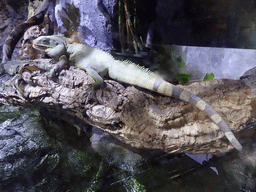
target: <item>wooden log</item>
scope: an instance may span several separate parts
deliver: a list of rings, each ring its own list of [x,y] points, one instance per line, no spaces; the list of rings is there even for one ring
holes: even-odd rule
[[[10,65],[16,66],[15,69],[19,68],[20,74],[13,78],[2,79],[0,98],[0,103],[28,106],[44,107],[54,112],[61,118],[67,121],[72,117],[78,120],[70,122],[81,128],[82,126],[81,122],[97,127],[106,132],[112,135],[123,142],[137,148],[157,149],[171,153],[177,153],[186,152],[195,154],[200,153],[223,153],[232,150],[233,148],[217,125],[203,112],[191,105],[182,101],[168,97],[126,84],[125,85],[112,80],[105,80],[105,85],[96,91],[95,95],[91,96],[86,104],[89,93],[87,85],[94,81],[86,72],[74,66],[61,71],[58,77],[51,78],[48,70],[54,65],[52,60],[43,59],[31,61],[23,61],[19,63],[12,61],[5,64],[6,71],[12,71]],[[255,98],[251,97],[254,91],[241,80],[233,80],[224,79],[202,82],[197,82],[187,85],[181,87],[200,97],[211,105],[224,119],[238,138],[246,123],[252,122],[255,115]]]

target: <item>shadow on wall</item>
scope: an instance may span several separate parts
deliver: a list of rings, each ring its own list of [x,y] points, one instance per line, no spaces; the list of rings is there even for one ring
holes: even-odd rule
[[[220,0],[211,0],[207,1],[199,0],[186,1],[182,0],[158,0],[155,9],[155,17],[152,21],[148,29],[146,43],[149,48],[151,44],[168,44],[202,46],[220,47],[241,48],[254,48],[249,46],[253,46],[253,41],[252,39],[256,38],[251,36],[253,32],[251,27],[253,22],[246,24],[242,21],[245,16],[254,11],[251,7],[255,7],[255,2],[247,0],[243,1],[239,0],[228,0],[224,2]],[[246,27],[250,31],[247,35],[242,29]],[[246,20],[253,20],[253,13]],[[252,42],[247,42],[245,46],[245,41],[252,41]]]

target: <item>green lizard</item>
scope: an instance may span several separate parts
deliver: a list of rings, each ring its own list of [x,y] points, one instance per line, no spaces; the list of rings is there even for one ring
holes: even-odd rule
[[[116,60],[108,53],[98,49],[82,44],[73,42],[69,39],[62,36],[54,36],[41,36],[33,41],[33,47],[40,50],[44,50],[49,56],[57,58],[66,58],[80,68],[85,70],[95,81],[91,86],[95,88],[103,83],[103,79],[104,75],[108,74],[110,78],[122,82],[128,83],[168,96],[190,103],[206,113],[220,128],[231,143],[233,147],[240,151],[243,149],[241,145],[220,115],[208,104],[200,98],[185,90],[165,81],[156,74],[144,68],[129,61],[122,61]],[[52,72],[59,70],[62,70],[55,67]],[[63,61],[61,67],[67,62]]]

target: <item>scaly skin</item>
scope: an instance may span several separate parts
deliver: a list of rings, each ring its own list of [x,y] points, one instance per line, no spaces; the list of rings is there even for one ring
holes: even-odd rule
[[[235,148],[240,151],[242,150],[242,146],[231,131],[226,123],[214,109],[200,98],[185,90],[165,81],[160,77],[147,69],[144,68],[129,61],[122,61],[116,60],[108,53],[98,49],[90,47],[84,44],[72,43],[71,40],[62,36],[41,36],[33,41],[34,48],[45,51],[49,55],[58,59],[63,55],[67,57],[69,61],[73,62],[78,67],[85,70],[95,81],[91,86],[97,86],[103,83],[103,79],[104,75],[108,74],[110,78],[114,79],[118,81],[128,83],[168,96],[190,103],[206,113],[220,128],[233,146]]]

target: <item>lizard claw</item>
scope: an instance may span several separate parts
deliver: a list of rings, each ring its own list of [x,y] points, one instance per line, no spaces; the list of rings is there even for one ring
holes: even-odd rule
[[[90,99],[91,99],[92,95],[95,95],[96,91],[94,86],[92,85],[94,84],[90,84],[88,87],[87,89],[86,87],[86,92],[88,92],[88,96],[87,96],[85,104],[87,104]]]
[[[87,97],[85,103],[86,104],[88,104],[89,99],[90,100],[92,93],[90,92]]]
[[[93,82],[92,84],[88,85],[88,88],[86,88],[86,92],[88,92],[88,96],[87,96],[85,104],[87,104],[89,100],[90,100],[92,96],[96,96],[96,91],[104,86],[105,83],[100,84],[96,84],[96,86]],[[102,90],[102,94],[103,96],[103,92]]]

